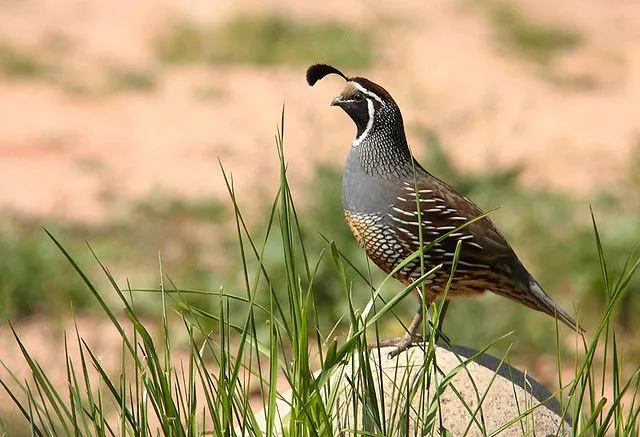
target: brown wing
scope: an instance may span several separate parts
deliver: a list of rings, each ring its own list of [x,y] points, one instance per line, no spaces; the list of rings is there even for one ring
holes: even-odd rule
[[[452,259],[458,241],[463,241],[463,254],[460,260],[461,265],[493,267],[499,264],[514,262],[516,255],[488,217],[484,217],[459,229],[471,220],[484,214],[472,201],[458,193],[444,182],[436,178],[421,168],[417,168],[416,180],[405,180],[401,188],[397,190],[397,203],[390,208],[388,215],[396,227],[398,238],[415,250],[419,247],[419,234],[422,229],[422,242],[427,244],[451,231],[452,233],[431,250],[430,259],[434,262],[446,262]],[[418,209],[420,214],[418,220]]]

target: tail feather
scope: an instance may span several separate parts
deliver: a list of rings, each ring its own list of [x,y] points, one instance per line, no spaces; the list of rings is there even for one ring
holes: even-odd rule
[[[529,272],[519,263],[512,271],[514,278],[522,285],[523,293],[519,298],[523,299],[519,301],[531,308],[547,314],[559,320],[577,332],[580,333],[585,332],[583,328],[547,294]]]
[[[577,322],[565,311],[548,296],[534,278],[530,276],[529,291],[537,305],[532,308],[545,313],[561,321],[574,330],[579,333],[585,332],[583,328],[579,326]]]

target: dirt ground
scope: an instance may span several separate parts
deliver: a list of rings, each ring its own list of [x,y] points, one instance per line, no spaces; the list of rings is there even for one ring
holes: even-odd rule
[[[524,182],[593,194],[600,183],[615,183],[638,139],[640,95],[640,4],[627,0],[600,2],[536,0],[518,1],[527,16],[575,29],[585,38],[582,46],[542,68],[506,50],[484,8],[469,1],[437,2],[403,1],[400,8],[397,3],[329,0],[315,5],[304,2],[162,1],[109,2],[104,0],[0,0],[0,40],[34,51],[46,59],[57,49],[56,61],[64,65],[61,82],[0,79],[0,209],[83,221],[105,219],[131,202],[157,191],[190,198],[225,195],[217,159],[233,172],[242,199],[250,202],[265,186],[270,192],[277,172],[274,136],[282,105],[286,104],[286,144],[293,187],[303,182],[318,161],[341,164],[354,133],[351,121],[327,103],[343,87],[339,78],[331,78],[313,90],[305,84],[303,67],[205,66],[168,67],[156,63],[152,42],[175,17],[217,23],[239,14],[275,12],[305,20],[335,20],[366,29],[375,26],[376,62],[372,70],[347,72],[366,75],[387,87],[400,105],[409,128],[427,126],[437,131],[459,166],[470,169],[519,163],[525,167]],[[105,69],[112,65],[154,69],[159,77],[155,92],[98,92]],[[199,99],[197,91],[207,87],[217,92],[215,98]],[[68,91],[73,85],[90,89],[82,94]],[[549,80],[544,70],[549,70],[558,80]]]
[[[504,45],[483,4],[467,0],[382,2],[326,0],[322,2],[163,0],[110,1],[104,0],[0,0],[0,42],[35,53],[61,66],[57,80],[0,78],[0,211],[84,222],[99,222],[124,213],[131,202],[157,193],[190,199],[226,196],[218,159],[233,173],[241,202],[249,205],[274,189],[278,171],[274,139],[283,103],[286,111],[285,144],[291,184],[300,196],[313,195],[301,188],[318,162],[341,164],[354,134],[351,121],[328,103],[342,88],[341,79],[332,76],[312,89],[305,84],[303,67],[294,66],[206,65],[167,66],[157,62],[152,43],[172,19],[180,18],[215,24],[241,14],[277,13],[309,21],[334,20],[368,30],[375,36],[376,66],[366,71],[348,71],[348,75],[365,75],[386,87],[400,105],[411,136],[425,126],[437,131],[451,156],[460,167],[471,170],[517,163],[524,167],[523,182],[594,196],[600,184],[615,184],[627,170],[627,160],[640,141],[640,2],[629,0],[590,1],[516,0],[524,15],[578,31],[584,42],[544,67],[512,52]],[[105,71],[114,66],[154,71],[158,86],[151,92],[104,92]],[[43,320],[36,319],[18,327],[23,332],[39,331]],[[10,330],[0,326],[0,346],[7,352]],[[59,347],[59,343],[42,340],[41,347]],[[59,350],[42,350],[42,357],[54,356]],[[111,343],[102,337],[104,345],[120,346],[116,338]]]

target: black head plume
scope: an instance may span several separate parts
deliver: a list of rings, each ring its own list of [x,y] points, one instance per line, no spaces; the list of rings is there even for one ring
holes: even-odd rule
[[[306,79],[309,85],[312,86],[318,81],[326,76],[330,74],[337,74],[347,81],[350,79],[339,70],[331,65],[323,64],[314,64],[307,69],[306,75]]]

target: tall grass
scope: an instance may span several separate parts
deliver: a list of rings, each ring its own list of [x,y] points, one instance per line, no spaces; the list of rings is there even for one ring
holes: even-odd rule
[[[357,268],[336,243],[329,240],[321,253],[309,253],[287,179],[283,143],[284,117],[277,139],[281,179],[266,221],[266,231],[258,240],[250,231],[236,196],[232,176],[223,169],[232,204],[237,239],[236,252],[242,272],[242,290],[197,291],[180,289],[165,277],[160,261],[161,286],[155,293],[161,305],[159,330],[142,320],[137,307],[138,292],[119,282],[97,256],[95,260],[112,291],[100,290],[58,238],[48,234],[120,335],[123,345],[118,374],[111,374],[77,329],[65,337],[60,358],[66,362],[66,385],[56,386],[42,363],[37,362],[18,332],[12,331],[32,377],[24,381],[1,361],[7,373],[0,383],[24,420],[25,435],[76,435],[265,436],[387,435],[448,435],[440,414],[439,395],[452,388],[453,375],[464,371],[470,359],[462,359],[452,372],[441,375],[434,352],[440,303],[433,305],[431,318],[423,325],[425,359],[412,375],[397,382],[403,389],[384,395],[381,372],[366,343],[382,336],[378,325],[414,287],[410,285],[385,302],[369,271]],[[613,320],[615,310],[640,263],[637,253],[632,251],[619,275],[612,275],[594,219],[593,226],[607,306],[600,323],[588,323],[591,339],[576,343],[575,373],[569,377],[558,372],[564,414],[573,418],[573,428],[567,431],[572,435],[637,435],[640,428],[640,367],[628,368],[617,343]],[[323,261],[334,266],[334,286],[341,290],[348,307],[349,331],[342,335],[319,321],[322,308],[315,292],[315,279]],[[369,284],[369,301],[364,308],[353,304],[353,283],[356,276]],[[283,262],[274,268],[264,257],[269,238],[278,238]],[[514,420],[497,430],[484,429],[484,434],[495,435],[530,415],[531,407],[525,405]],[[196,294],[216,302],[215,312],[193,304],[187,297]],[[481,425],[483,393],[478,392],[474,418]],[[396,398],[394,410],[382,408],[385,395]],[[183,355],[175,344],[178,334],[187,339]],[[293,389],[286,398],[277,382],[284,381]],[[231,306],[240,302],[243,314],[232,317]],[[4,419],[0,419],[0,429],[13,436]],[[534,435],[534,430],[522,424],[524,435]],[[415,285],[419,286],[432,272],[425,272]],[[109,305],[107,296],[115,294],[117,303]],[[277,285],[271,279],[280,275],[286,279]],[[266,335],[261,335],[261,320],[266,320]],[[557,361],[561,362],[561,344],[558,340]],[[80,356],[74,359],[70,349],[77,349]],[[122,310],[126,316],[126,323],[117,316]],[[257,302],[266,293],[266,303]],[[436,329],[426,329],[429,321]]]

